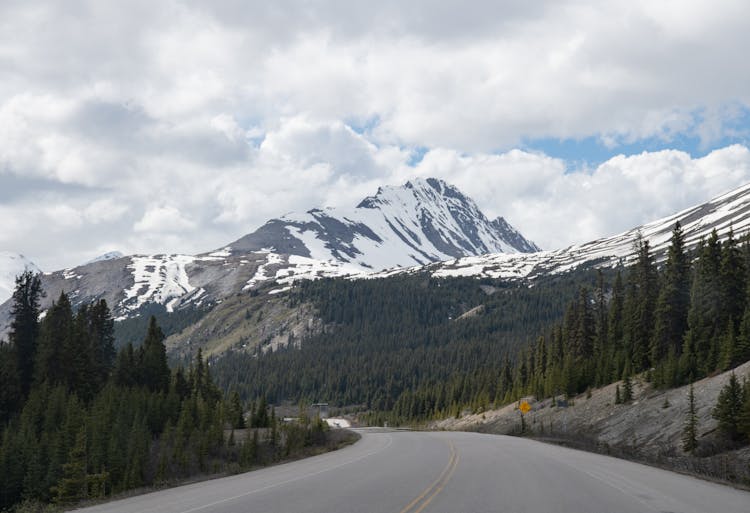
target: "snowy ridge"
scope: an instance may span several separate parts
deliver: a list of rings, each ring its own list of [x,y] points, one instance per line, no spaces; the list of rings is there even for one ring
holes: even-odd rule
[[[503,219],[489,221],[473,201],[454,187],[440,180],[430,178],[413,180],[400,187],[390,186],[379,188],[376,195],[366,198],[354,209],[314,209],[304,213],[290,214],[271,220],[259,229],[231,244],[233,254],[272,248],[275,253],[294,255],[329,262],[336,262],[365,271],[377,271],[392,268],[426,264],[458,257],[491,253],[512,253],[538,251],[538,247],[524,238]]]
[[[633,257],[633,245],[639,233],[648,241],[658,262],[665,258],[672,232],[677,221],[681,222],[687,248],[695,247],[701,239],[709,236],[715,228],[720,236],[726,236],[732,228],[736,238],[750,232],[750,183],[718,197],[706,203],[613,236],[559,250],[524,254],[492,254],[479,257],[467,257],[439,263],[425,267],[436,277],[469,276],[512,279],[523,279],[545,274],[565,272],[586,264],[607,267],[628,263]]]
[[[41,272],[37,266],[23,255],[4,251],[0,251],[0,303],[4,302],[11,297],[15,288],[15,280],[17,276],[28,270],[37,273]]]
[[[111,260],[115,260],[121,258],[125,256],[122,252],[118,251],[112,251],[103,254],[87,262],[88,263],[93,263],[103,261]]]

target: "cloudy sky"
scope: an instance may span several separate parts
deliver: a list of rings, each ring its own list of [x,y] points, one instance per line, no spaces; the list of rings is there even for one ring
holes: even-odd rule
[[[5,0],[0,3],[0,250],[24,253],[46,271],[78,264],[106,251],[139,252],[200,252],[219,247],[285,212],[321,206],[351,206],[383,184],[399,184],[414,176],[445,178],[473,197],[488,216],[502,215],[534,241],[549,249],[614,233],[692,205],[750,180],[750,65],[750,2],[741,1],[537,1],[533,2],[401,1],[130,1],[126,2]]]

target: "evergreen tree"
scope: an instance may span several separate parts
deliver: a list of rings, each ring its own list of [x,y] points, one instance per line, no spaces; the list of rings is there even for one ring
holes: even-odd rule
[[[721,273],[722,247],[715,229],[707,240],[698,244],[698,259],[695,265],[691,289],[691,300],[688,315],[688,330],[686,334],[681,363],[682,377],[692,380],[713,371],[717,367],[718,351],[713,341],[720,338],[728,318],[723,307],[723,294],[721,288]]]
[[[688,409],[682,433],[682,447],[683,451],[690,453],[694,452],[697,447],[697,413],[693,385],[691,384],[689,389],[688,402]]]
[[[20,378],[18,370],[18,358],[15,351],[15,348],[7,344],[0,343],[0,426],[3,426],[20,407],[21,395]]]
[[[630,375],[626,374],[623,384],[622,403],[630,403],[633,399],[633,390],[632,381]]]
[[[630,361],[637,373],[649,367],[649,350],[654,323],[654,313],[656,300],[658,292],[656,268],[648,240],[644,240],[639,234],[634,244],[637,257],[636,261],[629,275],[629,288],[630,292],[625,310],[628,314],[625,320],[625,327],[626,345],[630,352]]]
[[[163,342],[165,337],[154,316],[150,318],[147,335],[139,351],[139,364],[142,374],[143,383],[150,391],[168,391],[171,375],[167,362],[166,349]]]
[[[120,386],[129,388],[137,385],[140,380],[138,364],[132,343],[128,343],[118,353],[115,365],[114,374],[115,383]]]
[[[86,456],[86,433],[85,428],[81,428],[76,436],[76,441],[69,454],[68,460],[63,466],[63,473],[62,477],[54,489],[55,497],[55,502],[59,504],[73,504],[87,498],[87,479]]]
[[[114,321],[106,301],[102,299],[88,307],[88,326],[90,333],[91,352],[93,356],[94,371],[97,383],[101,385],[106,382],[114,365],[115,361],[116,353],[114,345]]]
[[[230,423],[233,429],[245,429],[244,409],[240,397],[239,393],[235,388],[230,395],[230,406],[229,410],[230,418]]]
[[[613,378],[617,379],[621,374],[624,355],[625,352],[623,343],[624,335],[624,314],[625,288],[623,283],[622,272],[618,269],[612,289],[612,295],[609,306],[608,319],[608,353],[606,359],[609,363],[607,372],[604,377],[606,382],[610,382]]]
[[[750,381],[746,378],[743,385],[743,400],[742,409],[739,418],[739,423],[738,427],[740,432],[744,435],[745,438],[750,439]]]
[[[722,310],[725,320],[733,322],[733,329],[736,329],[742,318],[745,309],[746,291],[746,273],[744,257],[731,228],[722,245],[722,257],[720,265],[720,283],[722,294]]]
[[[678,220],[672,233],[671,242],[664,267],[662,283],[656,305],[654,333],[651,341],[650,354],[651,365],[655,365],[659,362],[673,349],[677,353],[681,348],[683,336],[687,329],[687,317],[690,300],[690,263],[684,247],[684,235]]]
[[[740,429],[740,418],[743,407],[743,394],[742,387],[732,371],[729,381],[721,390],[718,398],[717,403],[712,412],[712,417],[718,421],[719,430],[730,440],[739,440],[742,436]]]
[[[31,386],[34,375],[34,363],[38,340],[39,326],[40,300],[43,294],[40,277],[29,271],[26,271],[16,278],[16,286],[12,297],[11,318],[9,341],[18,359],[18,365],[19,383],[23,397],[27,396]]]
[[[723,338],[721,344],[719,363],[719,369],[723,371],[733,368],[738,363],[738,347],[735,332],[735,327],[734,322],[730,319]]]
[[[39,384],[46,383],[52,386],[67,385],[70,377],[71,369],[71,359],[75,356],[69,353],[74,335],[73,328],[73,312],[68,296],[63,291],[55,303],[51,305],[41,325],[35,368],[35,382]]]
[[[182,366],[179,366],[175,372],[173,378],[173,387],[174,391],[177,395],[181,401],[188,397],[190,395],[191,389],[189,382],[185,376],[185,372]]]
[[[89,327],[89,307],[84,304],[79,309],[75,317],[70,335],[66,340],[65,352],[68,368],[66,373],[68,389],[86,401],[90,400],[101,385],[98,381],[95,362],[95,354],[92,349],[91,334]]]
[[[267,402],[265,396],[261,396],[259,403],[258,401],[257,409],[253,416],[252,421],[251,427],[258,428],[268,428],[270,425]]]

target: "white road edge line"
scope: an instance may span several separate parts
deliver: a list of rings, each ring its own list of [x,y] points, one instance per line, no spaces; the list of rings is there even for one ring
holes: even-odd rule
[[[292,482],[297,481],[311,477],[354,463],[378,453],[388,448],[392,443],[392,437],[389,433],[387,444],[380,448],[365,454],[357,458],[337,465],[295,478],[279,482],[256,489],[242,494],[230,497],[197,507],[182,511],[181,513],[191,513],[215,506],[270,489]]]

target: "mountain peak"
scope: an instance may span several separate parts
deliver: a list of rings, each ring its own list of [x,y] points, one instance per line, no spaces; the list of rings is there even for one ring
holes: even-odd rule
[[[87,264],[97,262],[117,259],[122,258],[126,255],[119,251],[111,251],[103,254],[87,262]]]
[[[313,209],[303,214],[293,214],[269,221],[257,231],[242,238],[230,245],[235,253],[271,248],[276,252],[348,264],[360,269],[375,270],[424,264],[454,258],[491,253],[508,253],[537,251],[538,247],[524,238],[506,222],[490,222],[474,202],[453,185],[437,178],[414,178],[399,186],[380,186],[375,195],[366,197],[353,209]]]

